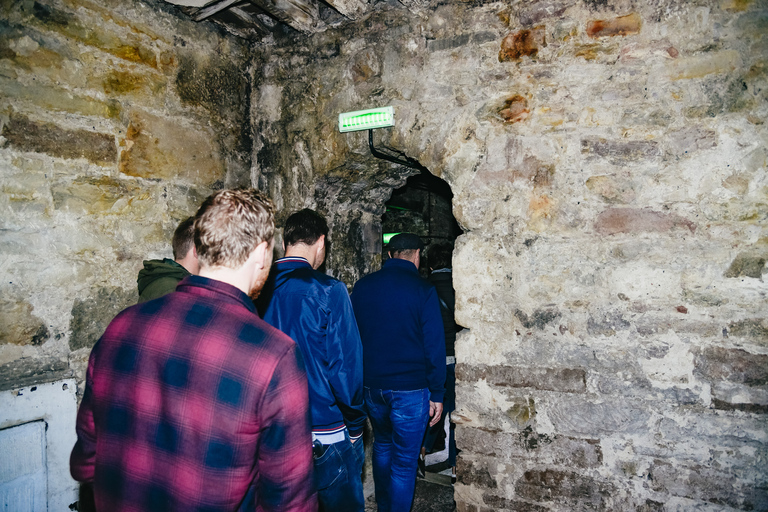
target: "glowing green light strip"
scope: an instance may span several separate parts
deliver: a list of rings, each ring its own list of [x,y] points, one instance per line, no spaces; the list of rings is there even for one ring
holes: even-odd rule
[[[353,131],[366,130],[384,127],[394,126],[394,108],[391,106],[339,114],[339,130],[341,133]]]
[[[385,245],[389,243],[392,237],[393,237],[396,235],[401,234],[399,232],[397,233],[384,233],[383,236],[383,242]]]

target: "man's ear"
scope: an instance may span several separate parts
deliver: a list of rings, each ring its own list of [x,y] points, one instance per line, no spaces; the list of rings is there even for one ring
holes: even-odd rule
[[[269,243],[265,241],[259,243],[253,251],[251,256],[253,257],[258,269],[261,269],[269,266],[267,262],[272,261],[269,258],[271,252],[271,248]]]

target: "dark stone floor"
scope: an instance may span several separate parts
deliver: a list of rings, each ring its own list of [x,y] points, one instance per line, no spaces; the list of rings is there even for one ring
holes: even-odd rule
[[[417,479],[414,501],[411,512],[450,512],[454,511],[453,490],[450,480],[450,476],[430,472],[430,468],[427,468],[427,472],[426,479]],[[366,501],[365,512],[377,512],[375,497],[372,492]]]

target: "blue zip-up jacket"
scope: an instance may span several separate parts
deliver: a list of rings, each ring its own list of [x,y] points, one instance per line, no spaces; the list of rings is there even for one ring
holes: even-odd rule
[[[304,356],[308,380],[313,432],[318,438],[342,432],[346,426],[352,439],[362,436],[366,415],[364,411],[363,386],[362,345],[347,289],[344,283],[312,268],[306,259],[298,257],[288,257],[277,260],[274,270],[274,287],[266,292],[272,294],[264,312],[264,321],[287,334],[296,341]]]
[[[437,294],[434,286],[419,276],[416,266],[411,261],[393,258],[384,262],[382,269],[359,280],[355,285],[351,298],[363,345],[364,385],[373,389],[402,390],[429,389],[431,402],[442,402],[445,390],[446,362],[444,331]]]

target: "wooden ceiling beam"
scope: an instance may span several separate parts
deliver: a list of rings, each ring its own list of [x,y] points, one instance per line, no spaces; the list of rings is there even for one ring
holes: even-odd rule
[[[280,21],[303,33],[315,33],[326,29],[325,25],[319,18],[319,6],[316,0],[250,0],[250,2],[272,15]]]
[[[206,19],[226,9],[243,0],[224,0],[222,1],[204,8],[199,11],[194,17],[194,21],[198,22]]]

